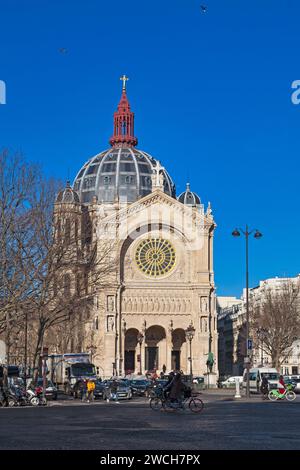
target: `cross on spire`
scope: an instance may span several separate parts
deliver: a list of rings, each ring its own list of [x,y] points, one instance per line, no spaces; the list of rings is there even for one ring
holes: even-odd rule
[[[122,95],[117,110],[114,114],[114,130],[113,135],[110,140],[110,144],[114,147],[120,147],[122,146],[133,147],[137,145],[137,139],[134,135],[134,113],[131,111],[129,102],[127,97],[126,90],[126,83],[129,79],[125,74],[119,78],[123,83]]]
[[[124,73],[122,77],[120,77],[121,82],[122,80],[123,82],[122,90],[125,91],[126,91],[126,83],[129,79]]]

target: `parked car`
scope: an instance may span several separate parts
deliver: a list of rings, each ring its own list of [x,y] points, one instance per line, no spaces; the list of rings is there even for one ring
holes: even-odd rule
[[[164,388],[167,384],[168,383],[168,379],[164,378],[165,379],[156,379],[155,382],[152,382],[150,387],[148,396],[153,397],[157,395],[157,390],[160,389]]]
[[[144,379],[134,379],[128,381],[132,391],[134,397],[135,396],[149,396],[150,390],[152,388],[151,381]]]
[[[284,376],[283,378],[285,383],[285,385],[287,385],[291,386],[291,390],[295,392],[297,386],[297,382],[288,376]]]
[[[94,395],[94,399],[102,399],[103,397],[105,386],[105,382],[104,384],[101,380],[97,379],[94,383],[95,383]]]
[[[293,387],[293,391],[296,393],[300,393],[300,375],[294,375],[290,376],[290,375],[288,376],[284,376],[284,381],[287,385],[287,383],[292,383]]]
[[[46,389],[45,393],[46,399],[48,399],[57,400],[58,392],[58,390],[50,379],[47,379],[46,384]],[[37,387],[43,387],[43,378],[38,378],[37,383]]]
[[[291,376],[291,378],[296,384],[296,386],[294,390],[295,393],[300,393],[300,375],[295,375],[297,376]]]
[[[230,377],[224,381],[221,382],[221,388],[235,388],[236,386],[236,381],[238,380],[241,385],[243,381],[243,377],[241,376],[232,376]]]
[[[205,387],[204,378],[204,376],[199,376],[197,377],[193,377],[193,382],[192,380],[193,385],[196,385],[196,387],[201,389]]]
[[[132,391],[130,386],[127,380],[117,380],[117,386],[118,386],[116,394],[117,394],[117,400],[126,399],[131,399],[132,397]],[[103,390],[103,400],[110,399],[111,395],[110,388],[112,381],[106,381],[105,386]]]

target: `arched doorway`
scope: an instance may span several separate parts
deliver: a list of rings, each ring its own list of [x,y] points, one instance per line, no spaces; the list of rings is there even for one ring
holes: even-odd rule
[[[165,343],[166,337],[165,329],[159,325],[155,325],[150,327],[146,330],[145,339],[145,371],[151,371],[156,370],[161,368],[160,362],[165,362],[165,358],[162,353],[163,353],[162,345]]]
[[[171,364],[172,370],[181,370],[182,368],[182,362],[181,352],[182,346],[186,341],[185,331],[183,329],[177,328],[179,329],[175,329],[172,333],[172,343],[171,360]]]
[[[137,342],[138,330],[134,328],[131,328],[126,331],[125,336],[124,352],[124,356],[125,364],[124,362],[125,373],[126,375],[131,373],[134,372],[136,365],[136,352]]]

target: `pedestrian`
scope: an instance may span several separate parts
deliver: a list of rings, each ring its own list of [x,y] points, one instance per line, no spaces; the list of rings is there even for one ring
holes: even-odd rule
[[[92,401],[94,398],[95,383],[90,378],[87,383],[87,402],[89,403],[91,399]]]
[[[119,402],[117,399],[118,384],[116,379],[113,379],[110,385],[110,391],[109,389],[110,397],[109,399],[108,397],[107,400],[108,404],[110,401],[110,398],[113,399],[116,403],[120,403]]]
[[[82,380],[79,385],[80,393],[80,397],[81,401],[84,401],[86,399],[87,395],[87,385],[86,380]]]
[[[262,398],[265,399],[267,398],[269,389],[269,384],[267,379],[265,375],[263,375],[262,378],[260,389],[260,390],[262,394]]]

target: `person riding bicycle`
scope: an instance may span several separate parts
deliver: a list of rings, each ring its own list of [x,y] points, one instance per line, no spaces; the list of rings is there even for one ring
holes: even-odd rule
[[[279,379],[279,383],[278,390],[281,395],[284,395],[286,386],[282,375],[280,375]]]
[[[169,397],[171,402],[180,402],[182,398],[183,392],[186,388],[185,384],[182,381],[182,377],[180,373],[176,373],[173,379],[168,386],[170,390]]]
[[[168,376],[168,380],[166,384],[163,388],[163,390],[165,398],[168,398],[170,394],[171,384],[174,378],[174,373],[172,370]]]

